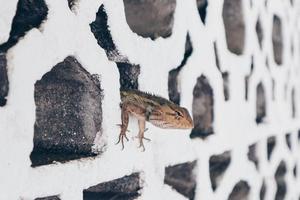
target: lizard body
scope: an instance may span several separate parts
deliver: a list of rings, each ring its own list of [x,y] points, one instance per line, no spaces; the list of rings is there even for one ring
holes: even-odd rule
[[[129,120],[129,114],[137,118],[139,127],[139,133],[137,137],[139,138],[140,146],[145,150],[143,142],[143,139],[150,140],[144,137],[145,127],[146,120],[147,121],[156,126],[162,128],[187,129],[193,128],[193,121],[189,113],[186,108],[181,107],[166,99],[161,97],[137,90],[124,90],[120,92],[121,96],[121,119],[122,123],[121,126],[121,130],[117,144],[121,141],[122,145],[122,148],[124,148],[124,141],[123,143],[124,136],[127,140],[126,133],[127,129]]]

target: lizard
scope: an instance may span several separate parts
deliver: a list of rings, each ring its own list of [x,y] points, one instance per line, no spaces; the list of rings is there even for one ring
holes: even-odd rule
[[[126,134],[127,129],[130,115],[138,119],[139,132],[137,136],[139,140],[139,147],[142,147],[145,152],[145,148],[143,142],[144,139],[150,141],[150,139],[144,137],[145,128],[146,120],[152,124],[157,127],[167,129],[167,128],[182,129],[189,129],[193,128],[193,121],[187,109],[176,104],[162,97],[154,95],[149,93],[131,89],[131,90],[120,90],[121,100],[120,106],[121,110],[121,124],[119,125],[121,129],[118,140],[116,144],[122,143],[122,151],[124,148],[124,138],[128,141]]]

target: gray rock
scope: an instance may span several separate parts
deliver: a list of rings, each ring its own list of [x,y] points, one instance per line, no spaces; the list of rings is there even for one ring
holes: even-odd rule
[[[140,67],[139,65],[135,65],[128,63],[122,63],[118,62],[116,63],[119,71],[120,76],[120,80],[121,90],[136,89],[138,89],[138,77],[140,73]]]
[[[256,143],[251,145],[248,147],[248,153],[247,155],[249,160],[253,162],[255,165],[257,170],[258,168],[259,162],[256,152]]]
[[[242,180],[238,182],[234,187],[228,198],[228,200],[248,200],[249,198],[250,187],[248,183],[245,181]]]
[[[264,119],[266,116],[266,100],[265,96],[264,87],[262,83],[261,82],[257,85],[256,92],[256,122],[257,124],[262,123]]]
[[[269,161],[271,157],[274,149],[276,145],[276,137],[274,136],[272,136],[268,138],[267,141],[267,157]]]
[[[272,36],[273,52],[275,62],[279,65],[283,64],[282,63],[283,45],[282,27],[281,19],[278,16],[274,15],[273,20]]]
[[[174,21],[174,13],[176,6],[176,0],[163,0],[165,1],[159,0],[124,0],[125,13],[127,22],[132,31],[143,37],[150,37],[151,39],[155,39],[159,37],[163,37],[164,38],[168,37],[172,34],[172,30]]]
[[[213,191],[215,191],[219,184],[221,180],[231,161],[231,155],[230,151],[225,151],[224,153],[216,155],[211,156],[209,160],[209,167],[211,184]]]
[[[258,19],[256,23],[256,33],[257,35],[260,48],[262,49],[262,41],[264,36],[263,31],[261,25],[260,19]]]
[[[140,195],[139,191],[141,188],[140,174],[138,173],[133,173],[133,174],[107,182],[101,183],[97,185],[91,187],[83,191],[83,199],[86,200],[100,200],[98,199],[105,200],[113,199],[116,200],[131,200],[135,199]]]
[[[285,180],[285,175],[287,171],[286,165],[284,161],[281,161],[275,173],[275,179],[277,187],[275,198],[275,200],[283,200],[285,197],[287,190],[287,188]]]
[[[226,40],[228,48],[231,52],[236,54],[239,55],[243,53],[244,48],[245,36],[245,32],[244,15],[242,11],[242,1],[240,0],[224,0],[223,9],[222,13],[225,29]]]
[[[202,22],[205,24],[206,15],[206,11],[208,4],[207,0],[197,0],[197,4],[198,12],[200,16]]]
[[[42,79],[36,82],[35,87],[36,117],[34,136],[34,148],[31,156],[32,166],[48,164],[54,161],[63,161],[96,155],[101,152],[101,148],[98,152],[91,151],[97,132],[101,133],[102,113],[101,105],[102,97],[102,92],[98,78],[89,74],[74,57],[67,57],[64,61],[54,66],[51,71],[45,74]]]
[[[213,107],[214,103],[213,98],[213,91],[206,77],[202,75],[198,78],[198,79],[193,91],[193,95],[194,97],[192,105],[192,110],[194,123],[194,127],[190,135],[191,138],[198,137],[204,138],[212,134],[213,134],[213,129],[212,124],[214,116],[213,113]]]
[[[4,106],[6,103],[6,98],[5,98],[8,94],[9,85],[8,83],[7,68],[6,55],[2,53],[0,53],[0,106]]]
[[[196,183],[196,179],[195,175],[193,171],[197,163],[196,161],[192,161],[194,162],[189,162],[176,165],[167,167],[165,169],[165,174],[164,183],[169,185],[177,191],[190,199],[194,199],[195,195]]]
[[[43,197],[37,198],[34,200],[59,200],[61,199],[57,196],[47,196],[49,197]]]

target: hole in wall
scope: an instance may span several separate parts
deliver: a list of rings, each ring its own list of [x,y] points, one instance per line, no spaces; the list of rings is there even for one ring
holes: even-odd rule
[[[291,134],[289,133],[285,135],[286,143],[289,149],[292,150],[291,141]]]
[[[7,65],[6,54],[7,50],[16,44],[19,40],[21,38],[25,35],[27,31],[31,30],[33,28],[39,28],[43,20],[45,20],[48,13],[48,9],[46,4],[45,4],[44,0],[37,0],[33,1],[29,0],[19,0],[17,4],[17,8],[16,13],[13,19],[10,32],[10,36],[6,42],[0,45],[0,107],[5,106],[7,101],[6,97],[8,94],[9,86],[9,82],[7,72]]]
[[[260,191],[260,200],[264,200],[265,198],[266,190],[267,188],[266,187],[265,180],[263,180]]]
[[[170,101],[171,101],[179,105],[180,103],[180,95],[179,78],[178,76],[180,71],[185,65],[188,59],[191,55],[193,51],[193,47],[191,42],[189,34],[188,33],[186,37],[185,50],[184,57],[180,65],[174,69],[173,69],[169,72],[168,79],[168,92]]]
[[[35,200],[60,200],[59,196],[46,196],[48,197],[43,197],[35,198]]]
[[[258,158],[256,152],[256,147],[257,145],[255,144],[253,144],[249,146],[248,149],[248,153],[247,155],[249,160],[253,162],[255,165],[256,169],[258,169],[258,165],[259,163]]]
[[[245,76],[245,100],[248,100],[249,86],[249,81],[251,76],[252,76],[254,68],[254,58],[252,54],[251,59],[250,72],[249,74]]]
[[[276,144],[276,137],[274,136],[272,136],[268,138],[267,141],[267,157],[269,161],[271,157]]]
[[[105,200],[113,200],[111,199],[119,200],[123,199],[123,200],[127,199],[129,200],[138,198],[140,196],[139,192],[142,188],[140,178],[140,174],[138,173],[133,173],[133,174],[116,179],[93,186],[89,187],[89,188],[84,190],[83,193],[83,200],[94,200],[98,199]]]
[[[287,188],[285,180],[285,175],[287,171],[286,165],[284,161],[281,161],[277,169],[276,170],[275,175],[275,179],[277,187],[275,198],[275,200],[283,200],[285,197],[287,190]]]
[[[277,64],[280,65],[282,64],[283,44],[282,27],[281,19],[276,15],[274,15],[273,18],[272,39],[273,49],[273,51],[274,59]]]
[[[124,4],[126,20],[131,30],[137,34],[143,37],[148,38],[148,37],[153,40],[159,37],[167,38],[167,37],[171,36],[174,22],[174,14],[176,6],[176,0],[168,0],[164,1],[158,0],[147,0],[141,1],[123,0]]]
[[[260,20],[260,17],[258,17],[255,28],[256,30],[256,32],[260,48],[262,49],[262,42],[264,35],[263,37],[263,32]]]
[[[244,200],[248,199],[249,194],[250,192],[250,188],[249,184],[245,181],[242,180],[240,181],[235,185],[228,198],[228,200],[241,200],[246,199]]]
[[[103,151],[106,141],[102,138],[103,145],[99,145],[99,149],[93,149],[94,141],[97,134],[102,134],[102,111],[101,104],[103,96],[98,76],[89,74],[74,57],[69,56],[63,61],[54,66],[50,71],[43,75],[42,79],[35,83],[35,88],[34,95],[36,107],[36,120],[34,128],[34,147],[30,156],[33,167],[52,163],[54,161],[65,162],[70,160],[93,156],[99,154]]]
[[[224,153],[216,155],[212,155],[209,160],[209,165],[210,175],[211,185],[214,192],[220,184],[220,183],[222,180],[223,176],[229,165],[231,161],[231,155],[230,151],[225,151]]]
[[[214,117],[214,112],[213,108],[214,104],[213,97],[213,91],[209,83],[207,78],[203,75],[201,75],[197,80],[196,84],[193,90],[193,96],[192,111],[194,123],[194,127],[191,132],[190,137],[193,138],[197,137],[204,138],[214,133],[212,125]]]
[[[197,4],[198,12],[200,16],[202,22],[205,24],[206,14],[207,10],[208,2],[207,0],[197,0]]]
[[[186,197],[190,199],[194,199],[195,195],[196,183],[196,179],[194,171],[195,167],[197,163],[196,161],[192,161],[194,162],[189,162],[167,167],[165,169],[165,174],[164,183],[169,185],[177,191]]]
[[[266,116],[266,102],[264,86],[263,85],[261,81],[257,86],[256,91],[256,119],[255,119],[257,124],[262,123],[263,123],[264,119]]]
[[[235,54],[240,55],[242,54],[244,49],[245,35],[245,28],[243,11],[242,6],[242,1],[240,0],[224,0],[222,15],[224,23],[226,40],[229,51]]]

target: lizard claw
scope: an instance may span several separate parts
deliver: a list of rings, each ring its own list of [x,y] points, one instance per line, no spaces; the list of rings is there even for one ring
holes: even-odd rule
[[[122,128],[122,124],[116,124],[116,126],[118,126]],[[126,132],[130,132],[130,130],[126,130]]]
[[[124,136],[126,140],[129,141],[129,140],[126,135],[127,134],[121,134],[120,133],[119,138],[116,144],[116,145],[120,143],[121,141],[122,147],[122,151],[124,148]]]

